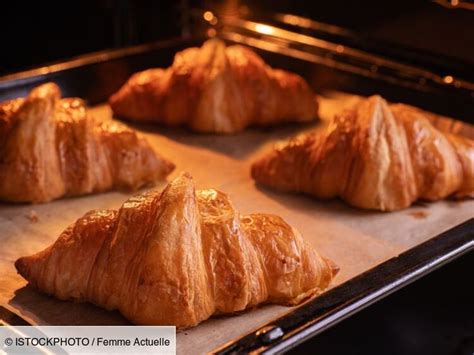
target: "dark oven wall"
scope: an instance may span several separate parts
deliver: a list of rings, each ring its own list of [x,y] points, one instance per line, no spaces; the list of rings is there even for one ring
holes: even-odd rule
[[[232,1],[162,0],[158,1],[144,0],[137,1],[125,0],[97,0],[92,1],[58,2],[4,2],[0,14],[0,32],[2,36],[2,52],[0,58],[0,75],[94,51],[119,47],[179,36],[190,15],[188,10],[192,8],[215,8],[224,9],[246,7],[253,13],[278,12],[291,13],[352,29],[363,36],[390,42],[402,46],[414,47],[427,52],[446,55],[456,60],[462,60],[470,66],[474,60],[474,36],[469,35],[474,31],[474,11],[463,9],[449,9],[430,1],[379,1],[373,0],[362,2],[354,0],[315,2],[287,0]]]

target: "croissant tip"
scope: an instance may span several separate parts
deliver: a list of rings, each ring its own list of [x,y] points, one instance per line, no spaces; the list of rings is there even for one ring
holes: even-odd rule
[[[370,96],[369,99],[380,101],[380,100],[384,100],[385,99],[381,96],[377,94]]]
[[[27,259],[27,257],[21,257],[15,261],[15,267],[18,273],[19,274],[23,277],[28,280],[29,276],[29,267]]]
[[[62,95],[60,87],[55,83],[53,82],[48,82],[46,83],[36,87],[30,92],[29,97],[40,97],[44,98],[47,97],[51,97],[51,96],[57,99],[60,99]]]
[[[173,162],[169,161],[166,161],[165,164],[165,172],[166,176],[170,174],[171,172],[175,170],[176,166]]]
[[[260,160],[253,162],[250,169],[250,174],[253,179],[257,181],[258,181],[259,174],[260,170],[261,160]]]
[[[225,42],[221,39],[217,37],[213,37],[204,42],[203,46],[206,45],[213,45],[226,46]]]
[[[327,264],[328,264],[331,274],[331,275],[333,278],[339,273],[340,269],[340,267],[331,260],[329,259],[325,259]]]
[[[114,105],[115,107],[115,100],[116,102],[115,97],[116,93],[112,94],[108,99],[107,102],[112,111],[113,114],[115,114]]]
[[[193,180],[192,175],[188,172],[184,171],[183,173],[182,171],[177,179],[182,179]]]
[[[388,107],[389,104],[385,98],[379,95],[373,95],[369,98],[368,102],[371,102],[376,105],[379,105],[383,107]]]

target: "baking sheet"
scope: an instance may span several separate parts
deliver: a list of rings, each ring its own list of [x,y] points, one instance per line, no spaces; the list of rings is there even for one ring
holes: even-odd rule
[[[252,129],[234,136],[197,135],[184,129],[174,129],[145,125],[132,125],[145,134],[160,153],[174,162],[177,168],[168,179],[172,179],[182,171],[188,171],[193,175],[197,188],[213,187],[226,192],[242,213],[261,212],[278,214],[301,231],[302,235],[325,256],[335,261],[342,268],[333,285],[337,285],[418,244],[474,216],[474,200],[458,201],[442,201],[434,203],[420,203],[402,211],[387,213],[360,210],[350,207],[339,201],[320,201],[301,195],[278,193],[255,185],[249,174],[251,163],[277,141],[322,124],[318,123],[310,125],[290,125],[267,129]],[[69,325],[128,324],[117,312],[108,312],[89,304],[79,304],[59,301],[39,293],[27,286],[25,281],[16,274],[13,263],[18,257],[33,253],[44,248],[53,242],[66,226],[91,209],[118,208],[131,194],[112,192],[97,195],[65,199],[42,205],[24,205],[0,204],[0,303],[34,324]],[[275,318],[289,312],[293,308],[278,306],[265,306],[233,316],[210,319],[194,328],[177,333],[177,353],[203,353],[246,333]],[[320,99],[320,114],[323,121],[329,119],[334,113],[358,100],[356,96],[332,93]],[[94,115],[108,119],[112,116],[108,106],[102,105],[91,109]],[[472,126],[455,124],[457,129],[472,137]],[[450,125],[443,119],[440,123],[449,129]],[[164,182],[155,188],[163,188]]]

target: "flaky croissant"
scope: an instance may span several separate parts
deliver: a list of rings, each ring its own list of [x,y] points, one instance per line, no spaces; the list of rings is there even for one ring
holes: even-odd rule
[[[136,132],[119,123],[109,121],[99,122],[89,115],[83,102],[76,98],[61,98],[60,90],[53,82],[34,88],[26,99],[17,99],[0,104],[0,199],[21,202],[46,202],[64,196],[79,195],[108,190],[114,188],[135,189],[164,177],[173,169],[174,165],[156,154],[146,140],[138,136]]]
[[[287,304],[296,304],[327,288],[337,270],[336,266],[322,257],[305,243],[299,233],[277,216],[261,214],[242,216],[236,211],[225,194],[212,189],[195,191],[191,176],[183,174],[168,185],[162,193],[154,191],[130,199],[118,210],[103,210],[90,212],[66,229],[52,246],[34,255],[18,259],[15,264],[19,273],[35,287],[62,300],[88,301],[110,310],[117,309],[133,323],[147,325],[175,325],[180,328],[191,327],[215,314],[224,314],[239,311],[265,302]]]
[[[176,54],[173,64],[167,69],[151,69],[133,75],[123,87],[110,98],[110,104],[115,114],[128,119],[154,121],[168,125],[186,125],[199,132],[235,133],[251,125],[266,126],[283,122],[297,121],[302,122],[314,120],[317,114],[317,103],[313,93],[303,78],[295,74],[270,68],[259,56],[249,49],[239,45],[227,46],[222,41],[215,39],[206,41],[201,48],[189,48]]]
[[[251,174],[257,182],[280,190],[302,192],[321,198],[339,197],[355,207],[388,211],[406,208],[419,199],[434,201],[453,195],[457,197],[474,197],[474,141],[437,130],[429,121],[428,114],[416,108],[400,104],[390,105],[379,96],[372,96],[354,107],[335,117],[325,130],[317,130],[295,137],[288,143],[278,147],[253,164]]]

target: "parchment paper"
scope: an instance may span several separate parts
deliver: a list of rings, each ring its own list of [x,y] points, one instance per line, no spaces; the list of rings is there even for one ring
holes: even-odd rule
[[[255,185],[249,173],[251,163],[273,145],[276,140],[285,139],[301,131],[313,128],[317,124],[308,125],[288,125],[265,130],[254,129],[232,136],[197,135],[184,129],[172,129],[146,125],[133,125],[139,130],[146,134],[157,150],[176,164],[177,168],[169,178],[173,178],[181,171],[188,171],[193,175],[197,188],[213,187],[227,193],[241,213],[262,212],[278,214],[301,231],[302,235],[324,255],[337,263],[341,270],[334,282],[335,286],[420,243],[474,216],[474,200],[462,201],[442,201],[435,203],[420,203],[408,209],[391,213],[372,212],[352,208],[339,201],[319,201],[306,196],[273,192]],[[44,248],[55,241],[61,231],[89,210],[100,208],[118,208],[132,193],[112,192],[85,197],[64,199],[41,205],[24,205],[0,204],[0,303],[34,324],[65,325],[89,325],[128,324],[117,312],[108,312],[92,305],[63,302],[36,292],[16,273],[13,263],[18,257],[31,254]],[[289,312],[292,308],[277,306],[266,306],[237,315],[211,319],[192,329],[177,333],[178,353],[203,353],[246,333],[275,318]],[[320,114],[324,122],[342,108],[356,101],[358,97],[339,94],[333,94],[320,100],[321,105]],[[110,109],[104,105],[92,109],[94,115],[111,119]],[[464,133],[472,135],[472,127],[465,126]],[[440,124],[450,127],[444,120]],[[155,188],[163,188],[163,183]]]

